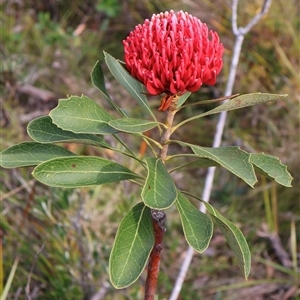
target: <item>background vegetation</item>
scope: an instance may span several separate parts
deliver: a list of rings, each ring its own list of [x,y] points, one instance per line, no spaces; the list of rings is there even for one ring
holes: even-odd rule
[[[294,177],[293,188],[283,188],[262,178],[253,190],[228,172],[218,169],[211,202],[229,219],[238,224],[248,240],[253,257],[253,265],[249,281],[244,282],[232,253],[221,234],[216,231],[209,248],[204,254],[195,256],[179,299],[300,299],[298,281],[299,270],[300,232],[296,230],[300,223],[299,190],[300,181],[299,140],[299,43],[300,11],[298,0],[274,0],[269,13],[247,36],[244,44],[234,91],[238,93],[263,92],[289,94],[289,99],[266,105],[230,112],[223,145],[238,145],[245,149],[277,155],[287,167]],[[67,0],[63,1],[1,0],[1,7],[1,149],[28,139],[25,126],[34,118],[46,114],[57,105],[57,99],[72,95],[86,94],[106,107],[106,103],[91,85],[90,73],[95,62],[103,59],[102,50],[122,59],[122,41],[135,26],[155,13],[171,9],[191,12],[218,32],[225,47],[224,68],[215,87],[203,87],[189,101],[213,98],[222,95],[228,74],[233,42],[230,20],[231,16],[230,1],[144,0]],[[2,237],[1,290],[6,281],[10,287],[8,299],[91,299],[142,299],[145,276],[128,289],[116,291],[109,284],[107,270],[109,254],[118,224],[130,207],[139,200],[137,191],[125,183],[73,190],[46,187],[33,180],[28,169],[1,170],[2,214],[0,232]],[[182,232],[178,215],[171,208],[168,212],[168,220],[158,292],[160,299],[168,299],[187,247]],[[184,141],[201,140],[204,147],[211,145],[217,117],[209,117],[191,123],[188,131],[178,133]],[[108,91],[120,105],[140,117],[142,113],[129,96],[119,88],[106,70]],[[183,174],[175,174],[177,183],[183,187],[201,192],[206,170],[202,169]],[[260,8],[261,1],[240,0],[240,26],[243,26]],[[111,152],[75,145],[65,145],[76,152],[103,156],[118,160]],[[187,111],[177,116],[178,119],[188,117],[193,111]],[[12,282],[6,280],[15,266],[16,270]],[[131,141],[133,146],[139,149],[139,141]],[[151,98],[154,107],[158,107],[158,100]]]

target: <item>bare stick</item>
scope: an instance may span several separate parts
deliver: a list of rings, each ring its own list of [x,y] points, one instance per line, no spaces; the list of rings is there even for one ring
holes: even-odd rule
[[[154,300],[157,285],[157,281],[159,272],[159,268],[161,257],[161,252],[163,248],[163,239],[166,229],[165,225],[166,217],[165,213],[163,211],[151,209],[153,227],[155,238],[155,243],[149,258],[148,268],[148,272],[145,287],[145,295],[144,300]],[[168,146],[168,142],[170,137],[172,133],[172,126],[175,114],[177,113],[176,107],[178,98],[175,97],[166,113],[166,118],[165,123],[166,127],[162,133],[161,140],[162,149],[160,151],[158,157],[164,161],[167,156]]]
[[[224,96],[228,96],[232,94],[233,87],[235,80],[237,68],[244,38],[247,33],[251,30],[253,26],[257,24],[260,19],[267,13],[270,7],[272,0],[265,0],[263,4],[260,12],[254,16],[252,20],[244,27],[238,27],[237,22],[237,12],[238,0],[232,0],[232,30],[235,36],[235,42],[228,80],[225,91]],[[177,300],[183,284],[185,278],[194,254],[194,250],[190,247],[189,248],[182,264],[171,295],[169,300]],[[213,143],[213,147],[219,147],[221,144],[223,134],[227,116],[227,112],[221,112],[219,118],[215,134]],[[210,167],[206,176],[202,199],[208,202],[209,201],[212,189],[215,171],[215,167]],[[203,212],[207,211],[205,206],[203,203],[201,203],[199,209]]]

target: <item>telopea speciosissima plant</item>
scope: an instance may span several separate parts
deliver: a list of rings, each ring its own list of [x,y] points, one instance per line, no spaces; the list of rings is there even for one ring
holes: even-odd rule
[[[148,264],[148,272],[145,287],[145,299],[154,299],[164,235],[166,228],[166,210],[174,204],[178,211],[187,243],[196,251],[202,253],[208,246],[213,234],[213,223],[220,228],[236,257],[242,273],[247,279],[250,271],[251,259],[250,251],[245,238],[239,228],[224,217],[210,204],[204,201],[192,191],[179,190],[172,176],[172,171],[183,171],[191,167],[206,168],[212,166],[220,166],[233,173],[252,187],[257,182],[256,171],[273,179],[278,183],[287,187],[291,186],[292,177],[277,157],[261,153],[249,153],[236,146],[211,148],[171,139],[171,135],[177,130],[193,120],[219,113],[279,99],[288,95],[256,93],[221,98],[226,101],[213,109],[186,119],[174,125],[175,114],[192,105],[217,102],[216,99],[190,104],[185,104],[191,92],[196,92],[203,84],[214,85],[223,65],[222,59],[224,48],[216,32],[208,29],[207,25],[188,13],[171,11],[151,16],[151,20],[146,20],[142,25],[138,25],[123,42],[125,63],[104,52],[105,61],[113,76],[141,107],[146,117],[139,119],[131,117],[129,109],[118,106],[111,98],[106,89],[103,72],[98,61],[94,67],[91,74],[93,84],[120,116],[115,117],[87,96],[73,96],[59,101],[58,106],[47,115],[33,120],[28,124],[27,131],[33,142],[24,142],[4,150],[1,154],[1,165],[5,168],[36,166],[31,174],[39,181],[49,186],[69,188],[92,186],[125,180],[140,186],[140,197],[137,197],[137,203],[128,213],[120,223],[109,259],[109,272],[112,285],[116,288],[124,288],[135,282]],[[81,143],[114,151],[134,161],[141,166],[143,171],[138,173],[129,169],[127,163],[121,164],[105,158],[92,156],[79,156],[55,143]],[[148,145],[151,155],[143,158],[123,140],[124,133],[140,139]],[[147,94],[161,97],[161,103],[158,109],[160,114],[164,114],[164,123],[158,122],[156,116],[148,102]],[[185,151],[174,155],[168,155],[168,148],[171,143],[191,151],[187,155]],[[203,213],[193,206],[188,197],[196,199],[204,203],[208,213]],[[151,132],[155,128],[160,134],[159,140],[151,139]],[[180,157],[187,157],[189,162],[181,165],[175,161]],[[117,142],[112,145],[105,140],[105,135],[110,135]]]

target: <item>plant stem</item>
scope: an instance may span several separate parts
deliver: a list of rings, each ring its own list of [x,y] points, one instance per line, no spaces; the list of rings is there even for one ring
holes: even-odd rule
[[[159,267],[161,258],[161,252],[163,248],[163,240],[164,234],[166,230],[165,224],[166,220],[166,215],[164,211],[152,209],[151,211],[153,228],[155,237],[155,242],[149,258],[148,271],[145,287],[145,295],[144,300],[154,300],[156,290],[159,271]],[[176,114],[176,107],[178,98],[174,98],[174,99],[166,113],[165,125],[166,125],[162,133],[160,143],[162,146],[158,155],[164,162],[167,156],[168,146],[168,142],[170,137],[172,133],[172,126],[175,114]]]
[[[150,255],[148,267],[148,274],[145,287],[145,300],[154,300],[156,289],[158,276],[159,272],[159,268],[161,257],[161,252],[163,248],[162,244],[165,230],[166,230],[165,223],[166,219],[166,215],[163,211],[155,210],[151,210],[152,220],[155,238],[155,242],[154,246]]]
[[[169,109],[168,109],[165,122],[166,128],[163,130],[160,143],[162,146],[162,148],[159,153],[159,158],[161,158],[164,162],[167,156],[168,146],[168,142],[173,130],[172,126],[175,114],[176,114],[176,105],[177,101],[173,103],[172,103]]]

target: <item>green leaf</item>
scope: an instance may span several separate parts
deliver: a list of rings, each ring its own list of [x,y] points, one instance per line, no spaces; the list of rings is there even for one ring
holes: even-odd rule
[[[200,115],[199,114],[199,118],[202,117],[213,114],[219,113],[223,111],[229,111],[242,108],[259,104],[265,103],[269,101],[273,101],[289,96],[286,94],[278,94],[258,93],[249,93],[251,94],[240,95],[231,99],[223,104],[211,110]]]
[[[109,262],[109,266],[110,280],[113,286],[118,289],[127,287],[136,281],[144,270],[154,244],[154,234],[152,225],[151,210],[142,203],[139,203],[129,212],[122,221],[118,229],[110,257]]]
[[[81,97],[77,96],[72,96],[67,99],[60,99],[58,106],[49,113],[53,123],[64,130],[70,131],[76,133],[101,134],[115,133],[117,131],[109,126],[108,122],[112,120],[113,118],[93,100],[86,96],[82,95]]]
[[[121,118],[123,119],[118,119],[110,121],[108,124],[112,127],[119,131],[130,133],[141,133],[149,130],[159,125],[158,124],[157,122],[156,122],[139,119],[129,118]]]
[[[175,171],[178,170],[189,169],[202,168],[206,168],[214,166],[219,166],[219,164],[214,161],[211,160],[206,158],[198,158],[198,159],[185,163],[181,165],[178,164],[178,166],[171,170],[170,173]],[[189,156],[191,156],[190,153]],[[197,157],[196,154],[195,157]]]
[[[233,251],[236,257],[241,271],[245,278],[247,279],[250,272],[251,266],[251,253],[248,246],[247,242],[244,236],[238,227],[223,216],[207,202],[203,200],[201,200],[204,204],[211,215],[221,230],[229,245]]]
[[[75,154],[62,147],[56,145],[48,144],[43,144],[35,142],[24,142],[10,147],[1,152],[0,157],[0,163],[2,167],[7,168],[14,168],[21,167],[38,165],[42,162],[55,158],[60,157],[73,156]]]
[[[176,204],[180,215],[183,227],[184,234],[187,241],[190,246],[196,251],[200,253],[206,250],[209,245],[211,239],[213,234],[213,223],[210,217],[200,211],[190,203],[190,201],[184,197],[181,193],[178,193]]]
[[[278,157],[277,157],[262,153],[258,153],[256,154],[250,154],[250,159],[251,163],[255,165],[255,169],[259,172],[273,179],[278,183],[282,185],[288,187],[292,187],[291,183],[293,179],[291,175],[287,170],[286,166],[282,164]]]
[[[103,138],[90,134],[76,134],[70,131],[66,131],[60,128],[56,125],[52,123],[52,119],[48,116],[43,116],[33,120],[29,123],[27,127],[27,131],[30,137],[34,140],[41,143],[51,143],[64,142],[81,143],[101,147],[108,148],[112,147],[104,141]]]
[[[145,204],[149,207],[155,209],[165,209],[171,206],[175,201],[177,197],[177,190],[175,186],[174,182],[172,178],[166,169],[161,159],[155,158],[145,158],[147,166],[148,172],[146,181],[144,186],[142,190],[141,196]]]
[[[250,93],[252,94],[248,94],[242,95],[232,98],[223,104],[213,109],[202,114],[200,114],[184,120],[172,128],[172,132],[176,131],[178,128],[191,121],[210,115],[222,112],[223,111],[229,111],[259,104],[264,103],[269,101],[273,101],[289,96],[286,94],[277,94],[257,93]]]
[[[191,94],[191,92],[187,92],[185,93],[178,99],[177,106],[176,108],[179,109],[185,102]]]
[[[92,80],[92,84],[99,90],[108,101],[108,102],[112,104],[114,103],[111,99],[106,89],[105,85],[105,81],[103,71],[101,65],[99,61],[97,61],[93,68],[91,75]]]
[[[183,146],[189,146],[197,156],[210,159],[214,161],[245,181],[249,186],[253,187],[257,180],[254,170],[254,168],[250,161],[250,154],[242,150],[237,146],[214,148],[202,147],[182,142],[177,142]]]
[[[105,60],[108,67],[110,71],[115,78],[129,93],[138,103],[147,114],[151,116],[155,120],[156,120],[155,116],[149,106],[148,101],[146,95],[147,91],[144,85],[129,74],[120,63],[119,61],[112,56],[106,52],[104,52]]]
[[[122,111],[117,105],[110,97],[106,89],[105,85],[105,81],[103,71],[101,65],[99,61],[97,61],[92,71],[91,76],[92,80],[92,84],[100,91],[105,98],[118,112],[124,116],[126,115],[122,112]]]
[[[34,169],[33,174],[34,177],[41,182],[47,185],[57,187],[66,187],[70,188],[104,184],[112,182],[116,182],[139,177],[139,176],[121,165],[106,159],[88,156],[77,156],[73,157],[53,159],[45,162],[39,165]]]

